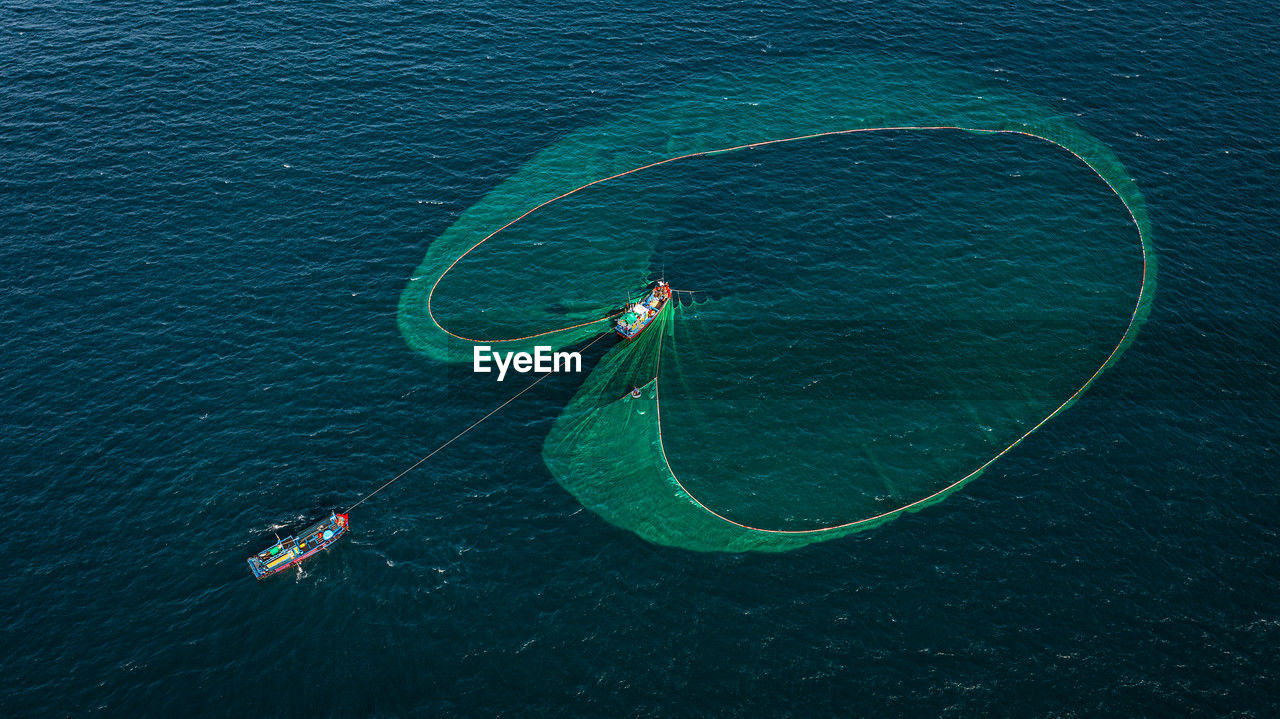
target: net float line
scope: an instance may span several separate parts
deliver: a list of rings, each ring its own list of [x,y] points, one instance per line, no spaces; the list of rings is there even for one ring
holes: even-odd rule
[[[432,304],[435,292],[443,278],[466,256],[492,238],[541,209],[589,188],[660,166],[692,158],[716,155],[791,142],[862,133],[902,131],[955,131],[985,134],[1004,134],[1022,136],[1045,141],[1071,154],[1092,170],[1121,201],[1138,231],[1143,257],[1142,287],[1135,310],[1120,346],[1131,338],[1139,311],[1145,302],[1149,302],[1147,238],[1132,208],[1121,193],[1092,163],[1063,143],[1026,130],[998,129],[949,125],[902,125],[865,128],[851,128],[748,143],[717,149],[694,152],[666,158],[586,183],[536,205],[490,233],[463,252],[435,279],[428,294],[426,304],[427,314],[433,325],[446,334],[464,342],[493,344],[522,341],[573,330],[608,321],[620,315],[621,311],[611,313],[597,319],[519,337],[498,339],[479,339],[462,336],[446,329],[435,316]]]
[[[654,387],[659,448],[667,470],[683,494],[693,503],[707,513],[722,521],[748,531],[780,535],[812,535],[848,529],[888,520],[910,511],[921,508],[959,488],[980,474],[996,461],[1010,452],[1044,425],[1072,405],[1118,358],[1124,349],[1132,340],[1139,326],[1143,308],[1149,304],[1154,288],[1154,273],[1149,273],[1148,237],[1130,204],[1123,195],[1092,163],[1062,143],[1027,131],[972,128],[949,126],[919,126],[915,127],[894,127],[836,131],[779,140],[767,141],[685,156],[712,154],[792,141],[833,135],[890,130],[913,130],[924,131],[947,130],[994,134],[1015,134],[1045,141],[1062,149],[1078,159],[1093,171],[1120,200],[1136,229],[1142,254],[1142,283],[1125,331],[1106,358],[1081,386],[1051,412],[999,452],[956,481],[924,497],[897,508],[857,520],[817,528],[792,530],[758,527],[734,520],[704,504],[679,479],[667,457],[662,432],[660,383],[658,375],[648,382]],[[661,373],[661,345],[658,350],[656,376]]]

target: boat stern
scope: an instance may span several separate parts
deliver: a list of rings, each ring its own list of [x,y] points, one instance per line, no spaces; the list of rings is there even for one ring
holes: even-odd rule
[[[262,579],[268,573],[262,562],[255,557],[250,557],[247,561],[252,573],[256,579]]]

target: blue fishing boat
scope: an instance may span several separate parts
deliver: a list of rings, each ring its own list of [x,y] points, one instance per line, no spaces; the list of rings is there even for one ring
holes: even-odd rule
[[[629,340],[633,339],[643,332],[660,312],[671,297],[671,290],[668,284],[663,280],[659,280],[650,287],[646,296],[642,301],[628,305],[620,316],[615,322],[615,330],[620,337]]]
[[[260,580],[280,572],[333,545],[348,530],[348,515],[332,512],[331,516],[311,527],[297,537],[290,537],[279,541],[274,545],[247,560],[254,576]]]

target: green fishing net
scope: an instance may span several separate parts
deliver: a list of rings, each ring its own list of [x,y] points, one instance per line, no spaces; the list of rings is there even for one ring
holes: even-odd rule
[[[661,275],[679,292],[638,339],[614,343],[586,378],[545,439],[543,458],[554,477],[592,512],[653,542],[699,550],[785,550],[865,529],[937,501],[964,484],[1070,404],[1122,353],[1149,311],[1156,273],[1145,203],[1119,161],[1102,143],[1044,106],[965,76],[898,63],[814,63],[698,83],[547,147],[463,215],[434,243],[401,297],[399,322],[408,344],[436,361],[469,362],[477,342],[512,351],[577,345],[611,329],[611,313]]]

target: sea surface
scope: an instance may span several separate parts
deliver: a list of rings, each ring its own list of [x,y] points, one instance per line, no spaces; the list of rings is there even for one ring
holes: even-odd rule
[[[699,3],[147,2],[14,2],[0,4],[0,489],[5,519],[0,534],[0,706],[8,716],[760,716],[1273,717],[1280,713],[1280,495],[1277,464],[1280,273],[1280,25],[1272,8],[1251,3],[1069,2]],[[244,558],[386,481],[510,396],[517,387],[432,362],[411,350],[397,327],[397,301],[433,239],[543,147],[701,78],[844,56],[943,66],[1012,87],[1063,114],[1112,148],[1145,195],[1161,272],[1153,311],[1133,346],[1083,399],[947,501],[862,534],[778,554],[696,552],[651,544],[585,509],[550,476],[540,456],[545,436],[582,377],[551,378],[353,513],[351,537],[297,570],[257,583]]]

